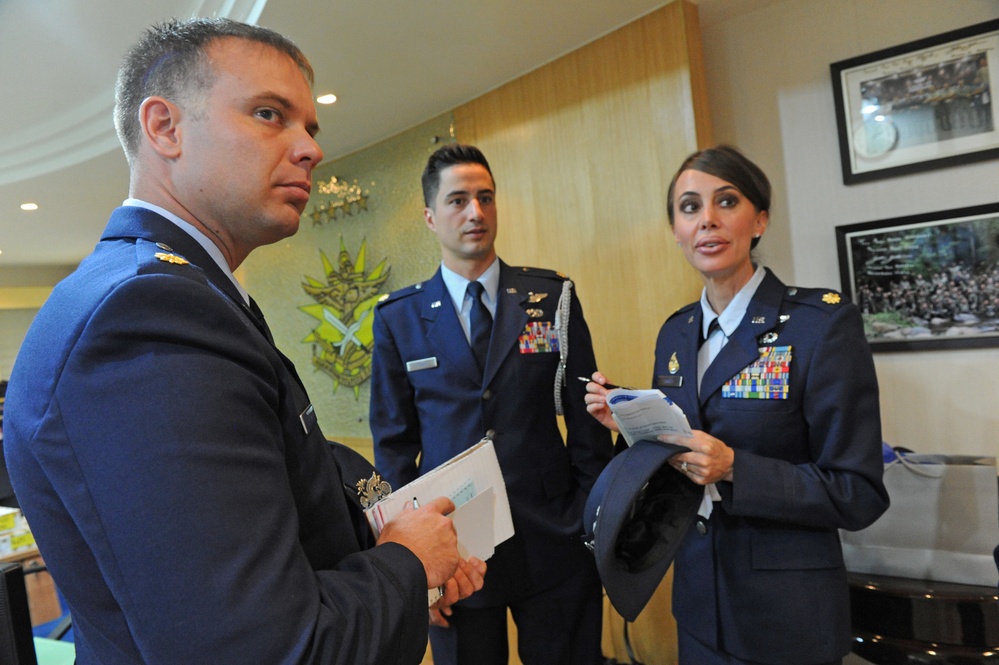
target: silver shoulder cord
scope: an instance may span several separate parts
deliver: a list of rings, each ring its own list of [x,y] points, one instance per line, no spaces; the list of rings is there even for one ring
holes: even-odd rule
[[[562,399],[562,390],[566,383],[565,375],[568,352],[568,326],[570,315],[571,292],[573,284],[571,280],[566,279],[563,284],[555,316],[555,328],[559,346],[560,359],[556,374],[554,388],[554,397],[556,414],[560,416],[564,415],[564,409]]]

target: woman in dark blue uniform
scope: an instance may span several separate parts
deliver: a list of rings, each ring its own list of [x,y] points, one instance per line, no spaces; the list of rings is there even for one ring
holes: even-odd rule
[[[772,272],[752,262],[751,251],[768,229],[771,185],[762,170],[732,147],[722,146],[694,153],[685,160],[668,188],[669,220],[676,242],[705,283],[701,299],[677,311],[663,324],[657,343],[653,384],[683,409],[693,430],[693,438],[663,437],[664,441],[686,445],[692,451],[674,456],[669,463],[706,490],[697,521],[687,534],[675,560],[673,610],[678,624],[680,661],[684,665],[760,663],[807,665],[838,663],[851,647],[848,586],[837,529],[860,529],[874,522],[889,505],[882,479],[881,434],[877,381],[859,310],[832,290],[786,287]],[[588,410],[609,428],[616,429],[604,400],[606,377],[597,372],[587,394]]]

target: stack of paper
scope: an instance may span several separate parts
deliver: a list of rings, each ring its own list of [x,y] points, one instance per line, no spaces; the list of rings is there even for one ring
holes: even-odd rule
[[[648,440],[655,441],[660,434],[678,434],[684,436],[692,436],[692,432],[684,412],[658,389],[640,390],[618,388],[607,392],[606,401],[621,432],[629,446],[640,440]]]
[[[455,526],[462,558],[476,557],[484,561],[493,555],[495,546],[512,536],[514,532],[505,485],[492,442],[489,438],[484,440],[433,470],[401,488],[395,488],[393,492],[365,510],[368,520],[376,536],[403,510],[408,502],[427,503],[441,496],[448,496],[457,508],[450,516]]]

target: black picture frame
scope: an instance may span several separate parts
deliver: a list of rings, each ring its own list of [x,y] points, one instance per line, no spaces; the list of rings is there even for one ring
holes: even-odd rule
[[[999,346],[999,202],[977,206],[840,226],[836,227],[837,247],[843,292],[860,308],[864,320],[865,334],[874,352],[887,352],[978,348]]]
[[[999,157],[999,104],[994,104],[993,92],[999,91],[999,19],[996,19],[830,64],[844,183],[848,185]]]

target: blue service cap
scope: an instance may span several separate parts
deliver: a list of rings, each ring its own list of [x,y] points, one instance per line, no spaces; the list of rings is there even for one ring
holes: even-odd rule
[[[594,553],[599,574],[611,603],[624,618],[633,622],[646,605],[663,578],[690,526],[694,522],[705,490],[668,464],[667,460],[674,455],[690,451],[686,446],[641,440],[613,458],[598,478],[586,502],[583,519],[587,545]]]

